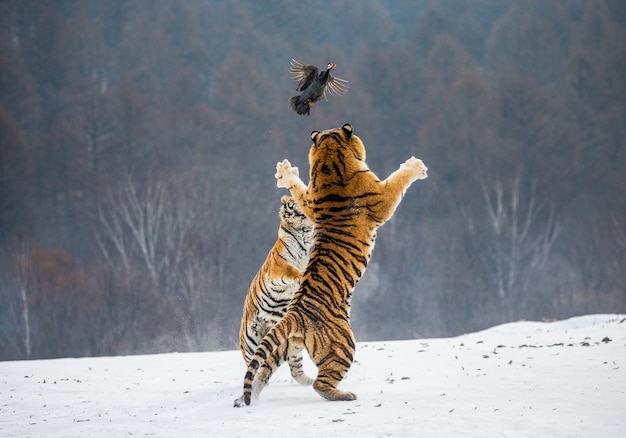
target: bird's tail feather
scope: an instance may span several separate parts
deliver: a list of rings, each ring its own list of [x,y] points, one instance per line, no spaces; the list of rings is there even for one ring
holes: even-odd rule
[[[300,115],[310,115],[310,106],[308,101],[301,99],[301,96],[295,96],[290,98],[290,105],[293,111]]]

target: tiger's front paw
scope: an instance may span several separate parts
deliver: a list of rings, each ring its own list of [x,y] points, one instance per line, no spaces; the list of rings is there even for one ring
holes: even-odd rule
[[[285,188],[289,189],[293,187],[299,179],[299,172],[297,167],[293,167],[288,160],[286,159],[281,162],[277,163],[276,167],[277,171],[275,175],[277,182],[277,187],[281,188]]]
[[[406,169],[412,172],[416,179],[423,179],[427,178],[427,174],[428,168],[424,165],[423,160],[412,157],[404,162],[400,167],[402,169]]]

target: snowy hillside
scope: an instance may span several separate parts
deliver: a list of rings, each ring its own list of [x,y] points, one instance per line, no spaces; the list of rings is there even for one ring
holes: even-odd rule
[[[280,369],[255,406],[237,409],[232,407],[233,399],[240,394],[245,369],[239,351],[123,357],[67,359],[20,362],[0,362],[0,437],[44,436],[48,437],[211,436],[280,436],[396,436],[454,436],[611,437],[626,434],[626,315],[590,315],[557,322],[517,322],[454,338],[358,343],[355,363],[340,387],[357,393],[359,399],[353,402],[329,402],[320,398],[310,387],[301,387],[289,379],[287,366]],[[313,376],[315,368],[309,363],[306,370]]]

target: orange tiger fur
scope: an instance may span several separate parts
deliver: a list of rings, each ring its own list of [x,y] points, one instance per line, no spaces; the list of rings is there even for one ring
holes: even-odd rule
[[[259,344],[268,331],[280,320],[285,313],[288,305],[299,286],[302,274],[308,262],[312,243],[313,225],[303,213],[292,197],[282,195],[279,213],[280,223],[278,231],[278,238],[251,283],[245,300],[240,331],[240,349],[247,365],[251,360]],[[303,384],[310,384],[314,381],[306,376],[302,369],[302,349],[286,349],[289,353],[287,359],[294,379]]]
[[[256,399],[267,384],[272,374],[284,361],[287,346],[305,348],[318,368],[318,374],[313,384],[314,389],[323,397],[330,400],[356,400],[356,394],[336,389],[352,364],[355,344],[349,320],[350,301],[353,290],[365,270],[373,249],[377,229],[391,217],[406,190],[415,180],[427,178],[427,170],[422,161],[412,157],[404,163],[384,181],[380,181],[365,163],[365,149],[360,139],[352,133],[352,127],[348,123],[342,127],[322,132],[314,131],[311,135],[313,142],[309,155],[310,179],[308,187],[298,178],[298,170],[285,160],[277,165],[277,185],[289,189],[303,211],[315,224],[313,246],[309,262],[301,281],[284,317],[267,333],[250,362],[244,380],[243,395],[235,401],[235,406],[249,405],[252,398]]]

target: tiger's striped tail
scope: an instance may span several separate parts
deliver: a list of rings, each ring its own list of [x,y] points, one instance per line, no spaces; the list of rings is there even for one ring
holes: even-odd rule
[[[234,401],[234,407],[249,406],[252,400],[258,398],[261,392],[268,383],[274,371],[281,365],[284,360],[284,351],[281,355],[281,350],[286,349],[287,345],[290,322],[286,314],[282,320],[269,331],[258,347],[248,366],[244,379],[243,390],[243,395]]]

